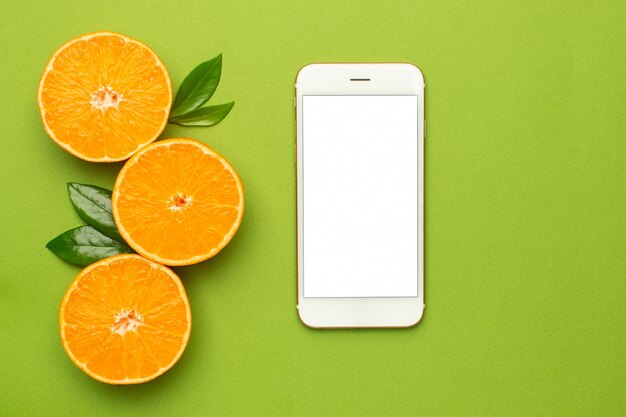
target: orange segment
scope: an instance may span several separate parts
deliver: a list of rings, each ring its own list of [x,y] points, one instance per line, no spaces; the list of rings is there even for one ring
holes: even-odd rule
[[[66,293],[61,305],[59,321],[62,343],[70,359],[81,369],[96,380],[111,384],[136,384],[156,378],[173,366],[183,353],[189,338],[191,327],[191,313],[188,299],[180,279],[168,268],[136,255],[125,254],[104,259],[85,268],[77,276]]]
[[[112,208],[116,224],[122,236],[137,252],[150,259],[168,265],[186,265],[196,263],[214,256],[229,242],[240,225],[244,209],[244,196],[242,183],[233,168],[226,160],[205,144],[191,139],[169,139],[149,145],[133,156],[125,165],[117,177],[112,196]]]
[[[169,75],[164,65],[155,53],[143,43],[120,34],[108,32],[98,32],[77,37],[60,47],[49,61],[40,80],[38,92],[38,102],[42,120],[47,133],[58,145],[81,159],[98,162],[118,161],[127,159],[140,148],[154,141],[163,130],[167,122],[172,101],[172,90]]]

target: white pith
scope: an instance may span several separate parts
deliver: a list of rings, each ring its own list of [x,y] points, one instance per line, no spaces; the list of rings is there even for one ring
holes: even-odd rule
[[[143,321],[143,316],[136,311],[136,309],[123,309],[114,316],[115,322],[111,327],[111,331],[114,333],[117,333],[122,336],[127,332],[132,331],[137,332],[137,329],[142,325]]]
[[[170,203],[168,207],[170,211],[176,212],[180,211],[190,206],[193,200],[193,196],[187,196],[185,193],[179,192],[170,197],[169,203]]]
[[[91,98],[90,102],[93,109],[101,110],[103,114],[108,108],[112,107],[119,110],[119,103],[124,101],[123,95],[113,90],[111,86],[103,87],[105,86],[100,86],[100,88],[95,92],[91,94]]]

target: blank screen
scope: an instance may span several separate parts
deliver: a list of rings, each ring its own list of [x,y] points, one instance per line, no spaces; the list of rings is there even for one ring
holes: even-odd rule
[[[304,297],[418,297],[418,96],[303,96],[302,116],[303,252],[303,281]]]

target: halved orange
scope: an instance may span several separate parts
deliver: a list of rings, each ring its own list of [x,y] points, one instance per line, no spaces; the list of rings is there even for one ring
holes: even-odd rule
[[[166,265],[187,265],[199,262],[214,256],[230,241],[240,225],[244,210],[244,195],[243,186],[233,167],[219,154],[203,143],[192,139],[169,139],[154,143],[144,148],[127,161],[117,177],[112,196],[112,209],[116,225],[121,235],[133,249],[147,258]]]
[[[180,279],[168,268],[134,254],[116,255],[97,262],[81,271],[68,289],[61,304],[59,320],[62,343],[70,359],[82,370],[95,379],[110,384],[134,384],[148,381],[161,375],[175,364],[185,350],[191,330],[191,313],[188,299]]]
[[[142,147],[154,141],[166,126],[172,102],[172,89],[169,74],[158,56],[145,44],[120,34],[109,32],[97,32],[76,37],[60,47],[49,60],[40,81],[38,91],[38,103],[42,121],[48,134],[58,145],[81,159],[98,162],[124,161]]]

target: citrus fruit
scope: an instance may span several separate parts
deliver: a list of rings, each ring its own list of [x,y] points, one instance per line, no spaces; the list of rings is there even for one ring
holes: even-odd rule
[[[154,141],[163,130],[167,122],[172,101],[172,90],[169,75],[164,65],[154,52],[143,43],[123,35],[109,32],[96,32],[77,37],[62,45],[51,57],[40,80],[38,91],[38,103],[42,121],[48,134],[58,145],[79,158],[90,161],[103,162],[119,161],[127,159],[140,148]]]
[[[147,258],[166,265],[186,265],[200,262],[217,254],[231,239],[240,225],[244,209],[244,195],[242,183],[234,169],[223,157],[206,145],[193,139],[169,139],[154,143],[144,148],[127,161],[117,177],[112,196],[112,210],[116,225],[121,235],[133,249]]]
[[[191,327],[191,313],[188,299],[180,279],[168,268],[133,254],[125,254],[106,258],[87,267],[80,272],[67,291],[61,304],[59,320],[62,343],[70,359],[82,370],[95,379],[109,384],[136,384],[156,378],[173,366],[183,353],[189,338]]]

